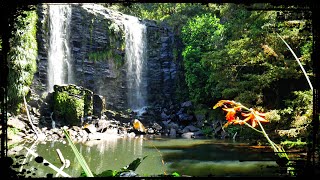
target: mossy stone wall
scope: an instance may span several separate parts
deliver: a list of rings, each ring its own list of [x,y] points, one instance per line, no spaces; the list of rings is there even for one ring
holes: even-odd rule
[[[91,115],[93,111],[93,92],[89,90],[79,86],[74,85],[70,84],[72,85],[60,85],[62,86],[56,85],[54,87],[54,91],[53,95],[54,101],[53,105],[54,117],[55,120],[64,122],[65,124],[72,125],[81,125],[84,116]]]

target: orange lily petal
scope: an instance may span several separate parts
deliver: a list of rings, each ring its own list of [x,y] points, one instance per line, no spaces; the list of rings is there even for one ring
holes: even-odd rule
[[[229,111],[226,115],[226,120],[229,121],[234,121],[235,119],[235,113],[236,115],[235,111]]]
[[[241,113],[241,115],[246,117],[251,115],[251,113]]]
[[[221,106],[226,104],[233,105],[237,105],[239,104],[234,101],[228,100],[220,100],[220,102],[219,100],[217,104],[216,102],[216,105],[212,108],[215,109],[218,107],[222,107]]]
[[[229,122],[229,121],[223,125],[223,128],[227,128],[229,124],[232,124],[232,122]]]
[[[220,100],[220,102],[219,100],[217,104],[216,102],[216,105],[212,108],[215,109],[218,107],[220,107],[226,103],[226,104],[230,104],[232,102],[229,100]]]
[[[253,128],[257,126],[257,124],[255,120],[252,120],[252,126]]]

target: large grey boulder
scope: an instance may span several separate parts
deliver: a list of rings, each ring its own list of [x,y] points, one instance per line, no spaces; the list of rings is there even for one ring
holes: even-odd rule
[[[93,97],[93,115],[98,116],[100,119],[103,113],[106,109],[105,107],[106,105],[104,97],[100,95],[94,94]]]

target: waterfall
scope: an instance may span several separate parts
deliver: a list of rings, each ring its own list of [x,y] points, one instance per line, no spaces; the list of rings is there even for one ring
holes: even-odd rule
[[[127,97],[128,103],[128,107],[135,111],[140,111],[146,104],[146,86],[145,79],[143,75],[146,61],[146,26],[139,22],[138,18],[130,16],[127,16],[126,20],[123,22],[125,27],[125,39],[126,47],[125,51],[127,66],[127,81],[128,93]]]
[[[53,91],[53,86],[57,84],[58,85],[72,83],[72,76],[71,55],[69,47],[70,25],[71,15],[71,6],[66,4],[64,5],[53,4],[49,4],[49,29],[50,34],[48,54],[48,91],[51,92]]]

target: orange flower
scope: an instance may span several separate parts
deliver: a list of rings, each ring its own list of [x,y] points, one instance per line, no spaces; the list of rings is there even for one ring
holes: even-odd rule
[[[215,109],[218,107],[220,107],[225,104],[236,105],[237,103],[233,101],[227,100],[221,100],[212,108]]]
[[[238,107],[230,108],[221,108],[228,113],[226,115],[226,119],[228,122],[232,122],[236,120],[236,112],[241,110],[241,107],[237,106]]]
[[[269,122],[269,121],[265,119],[265,114],[267,113],[261,113],[252,109],[251,108],[251,112],[247,114],[246,113],[242,113],[242,116],[244,116],[248,118],[244,119],[242,124],[244,124],[244,122],[252,121],[251,122],[252,127],[256,127],[258,123],[257,124],[258,120],[260,122]]]

